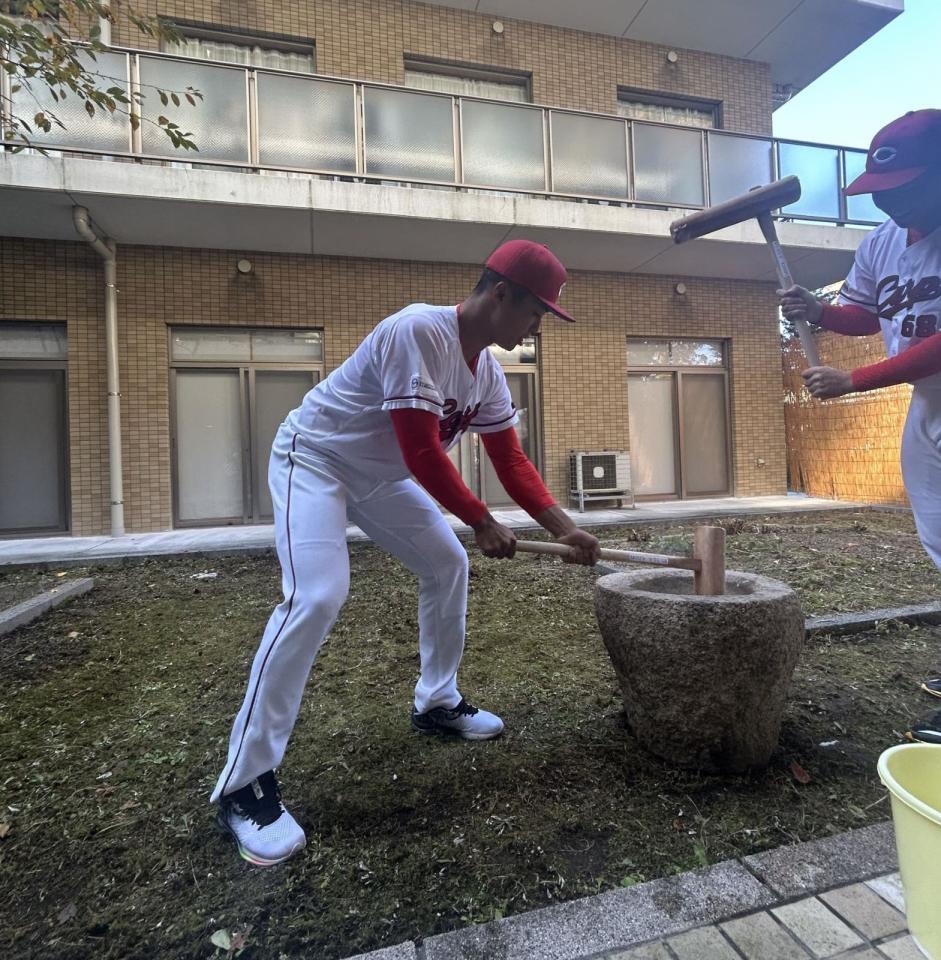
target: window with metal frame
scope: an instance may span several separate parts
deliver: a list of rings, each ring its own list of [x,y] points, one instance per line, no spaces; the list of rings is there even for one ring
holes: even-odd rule
[[[194,24],[183,21],[170,21],[178,36],[162,40],[162,48],[166,53],[217,62],[311,74],[316,72],[316,54],[314,40],[259,33],[249,34],[211,25]]]
[[[616,109],[617,115],[630,119],[660,122],[702,128],[721,128],[721,103],[703,99],[666,95],[623,88],[618,91]]]
[[[405,85],[413,89],[515,102],[531,102],[531,82],[528,74],[455,63],[449,63],[413,57],[405,57]]]
[[[69,467],[68,434],[67,339],[66,325],[54,323],[0,323],[0,429],[0,536],[66,532],[69,528]]]

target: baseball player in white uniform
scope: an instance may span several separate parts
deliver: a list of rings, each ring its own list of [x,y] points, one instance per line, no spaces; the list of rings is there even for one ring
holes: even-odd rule
[[[865,171],[845,189],[848,195],[871,193],[875,204],[890,218],[863,239],[836,306],[822,305],[807,289],[797,286],[780,292],[783,314],[790,319],[803,319],[849,335],[883,334],[888,360],[847,372],[828,367],[810,367],[802,375],[811,394],[820,400],[907,382],[913,383],[912,398],[902,438],[900,462],[920,541],[937,567],[941,570],[941,110],[926,109],[907,113],[880,130],[871,143]],[[941,744],[941,717],[940,713],[913,726],[910,738]],[[941,678],[931,678],[921,685],[926,692],[941,698]]]
[[[546,310],[572,321],[557,302],[566,281],[565,267],[544,246],[521,239],[504,244],[491,255],[475,291],[458,307],[414,304],[380,322],[346,361],[306,395],[301,405],[288,415],[274,442],[269,470],[277,551],[281,565],[284,600],[273,612],[258,648],[245,697],[231,733],[228,756],[211,798],[219,804],[219,822],[233,836],[244,859],[261,866],[282,862],[305,845],[304,830],[283,806],[274,770],[280,765],[297,716],[308,673],[347,596],[350,575],[345,528],[349,519],[418,575],[420,674],[415,690],[411,724],[418,733],[450,733],[474,741],[498,736],[504,728],[499,716],[468,704],[458,689],[457,673],[464,645],[468,567],[467,553],[427,490],[473,528],[478,547],[489,557],[512,557],[516,539],[466,487],[445,452],[467,430],[479,432],[507,491],[570,550],[569,561],[592,565],[600,555],[597,538],[578,528],[554,501],[520,447],[513,426],[518,420],[501,367],[487,347],[492,343],[511,350],[537,331]]]

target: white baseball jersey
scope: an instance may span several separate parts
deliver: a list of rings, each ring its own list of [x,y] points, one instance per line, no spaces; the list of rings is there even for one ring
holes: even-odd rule
[[[305,443],[379,480],[399,480],[409,477],[388,411],[407,408],[427,410],[439,416],[439,435],[445,451],[458,442],[465,430],[482,433],[504,430],[519,420],[502,369],[490,350],[481,351],[475,374],[470,371],[460,346],[457,307],[413,304],[380,322],[345,362],[307,393],[301,405],[289,414],[286,423]]]
[[[865,237],[857,251],[854,262],[839,297],[839,303],[862,306],[879,315],[888,356],[892,357],[918,344],[941,330],[941,228],[907,247],[907,230],[888,220]],[[941,387],[941,372],[917,381],[920,387]]]

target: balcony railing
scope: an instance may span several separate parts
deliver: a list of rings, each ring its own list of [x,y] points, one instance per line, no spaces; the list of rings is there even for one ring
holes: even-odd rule
[[[434,93],[381,84],[218,64],[149,52],[117,50],[100,55],[92,68],[102,75],[102,85],[144,92],[143,123],[134,130],[127,117],[98,111],[90,118],[75,96],[56,104],[44,89],[13,94],[14,112],[30,117],[42,108],[56,113],[67,127],[30,138],[45,149],[150,162],[178,162],[239,167],[257,172],[292,172],[376,182],[399,182],[569,198],[637,206],[697,208],[717,203],[781,176],[798,174],[803,188],[801,200],[780,212],[782,217],[837,223],[873,224],[885,219],[867,196],[845,198],[841,189],[865,167],[865,150],[708,130],[560,109]],[[172,117],[198,143],[198,155],[174,149],[155,121],[172,109]],[[164,108],[154,89],[182,91],[191,85],[204,95],[196,107]],[[12,81],[3,75],[8,97]]]

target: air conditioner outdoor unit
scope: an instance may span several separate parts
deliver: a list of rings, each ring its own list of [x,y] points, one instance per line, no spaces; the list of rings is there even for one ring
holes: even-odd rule
[[[580,511],[584,512],[585,501],[602,499],[617,500],[621,506],[624,500],[629,500],[631,506],[635,505],[631,487],[630,464],[629,454],[622,451],[572,451],[570,455],[570,494],[572,499],[578,501]]]

